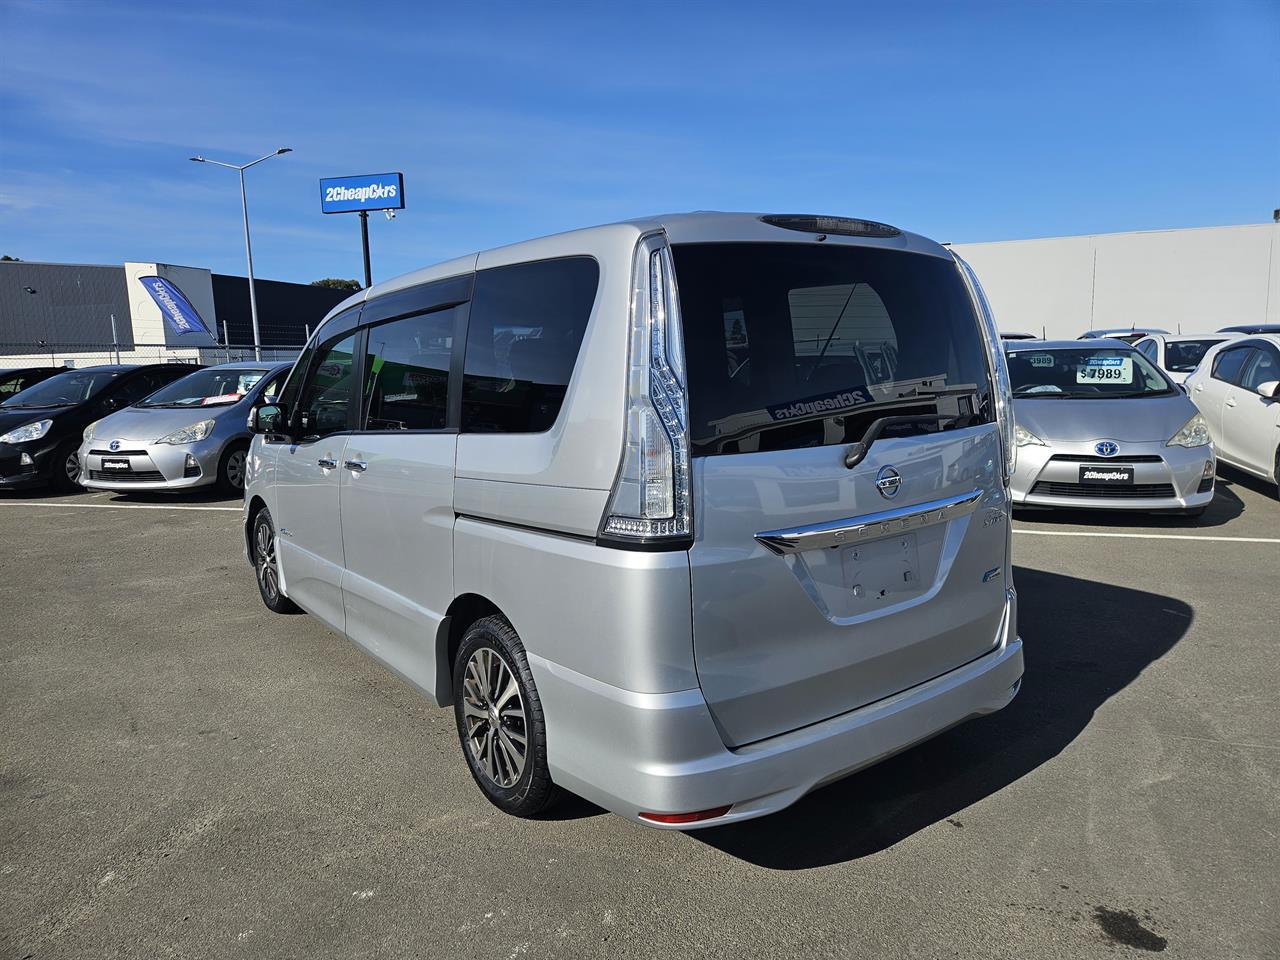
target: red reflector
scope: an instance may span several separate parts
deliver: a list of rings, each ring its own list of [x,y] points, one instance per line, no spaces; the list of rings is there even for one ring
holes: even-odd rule
[[[666,824],[681,824],[697,822],[713,819],[723,816],[730,810],[732,805],[723,806],[701,811],[686,813],[655,813],[641,812],[638,817],[652,822]]]

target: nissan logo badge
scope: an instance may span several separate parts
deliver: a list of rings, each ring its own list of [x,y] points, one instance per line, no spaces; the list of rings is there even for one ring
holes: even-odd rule
[[[886,465],[879,470],[876,476],[875,484],[881,496],[890,499],[896,496],[900,489],[901,477],[897,470],[891,466]]]

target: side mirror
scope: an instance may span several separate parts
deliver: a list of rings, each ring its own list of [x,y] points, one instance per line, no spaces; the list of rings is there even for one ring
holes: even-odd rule
[[[1266,398],[1276,399],[1280,397],[1280,381],[1268,381],[1258,385],[1256,389],[1258,394]]]
[[[251,433],[267,435],[279,435],[285,433],[287,425],[287,419],[282,405],[268,404],[252,408],[247,419],[247,426]]]

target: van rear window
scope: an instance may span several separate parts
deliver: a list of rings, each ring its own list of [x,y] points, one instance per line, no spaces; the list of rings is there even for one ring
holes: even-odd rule
[[[886,437],[967,426],[992,420],[989,375],[980,330],[968,293],[953,262],[933,256],[846,245],[724,243],[673,246],[687,353],[692,453],[706,455],[789,449],[855,442],[878,417],[912,414],[946,414],[948,419],[910,424],[884,432]]]

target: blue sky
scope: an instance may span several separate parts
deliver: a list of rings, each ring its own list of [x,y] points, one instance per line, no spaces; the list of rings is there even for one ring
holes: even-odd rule
[[[1280,2],[985,4],[886,3],[362,4],[133,4],[0,2],[0,252],[33,260],[104,263],[157,260],[244,274],[239,202],[235,172],[187,162],[193,153],[242,163],[284,144],[296,151],[250,170],[250,211],[258,276],[299,281],[361,274],[357,218],[319,213],[319,177],[403,170],[408,207],[394,223],[371,217],[375,280],[474,250],[569,228],[668,210],[713,209],[839,213],[883,220],[945,240],[968,241],[1265,221],[1280,203]]]

